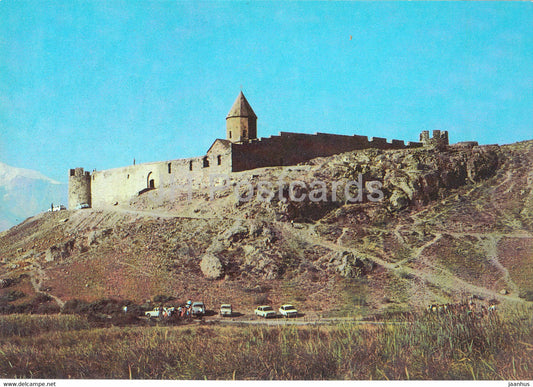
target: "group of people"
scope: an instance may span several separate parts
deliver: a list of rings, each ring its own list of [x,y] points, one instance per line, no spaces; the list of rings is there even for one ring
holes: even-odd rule
[[[159,306],[159,318],[168,318],[173,317],[177,319],[192,319],[192,302],[189,300],[184,304],[177,307],[167,307]]]
[[[428,305],[427,310],[430,313],[435,313],[439,314],[444,313],[448,313],[456,315],[463,314],[474,316],[475,315],[482,317],[492,314],[496,313],[496,303],[492,302],[488,302],[488,306],[482,304],[478,306],[472,299],[467,302],[456,303],[440,304],[432,304]]]

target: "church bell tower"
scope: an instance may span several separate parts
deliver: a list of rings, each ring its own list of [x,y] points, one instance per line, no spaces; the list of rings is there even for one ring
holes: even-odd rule
[[[257,117],[250,105],[241,91],[239,95],[235,101],[226,118],[227,140],[235,143],[248,141],[257,138]]]

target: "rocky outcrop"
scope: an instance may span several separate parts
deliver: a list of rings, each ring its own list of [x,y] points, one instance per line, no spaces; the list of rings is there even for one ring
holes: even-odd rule
[[[204,276],[209,279],[217,279],[221,278],[224,274],[224,268],[222,263],[220,259],[215,255],[210,253],[205,253],[202,257],[200,264],[200,268]]]
[[[397,211],[412,207],[417,207],[442,198],[452,189],[484,180],[494,176],[500,164],[501,152],[499,146],[484,146],[486,147],[457,148],[451,147],[439,150],[435,148],[388,152],[379,150],[368,150],[335,156],[325,167],[323,173],[324,180],[331,180],[331,176],[339,182],[362,182],[350,195],[357,198],[359,203],[369,202],[371,191],[367,183],[374,181],[379,183],[383,198],[377,201],[390,211]],[[309,204],[298,203],[295,207],[289,203],[285,212],[288,218],[293,219],[305,212]],[[347,201],[346,193],[342,189],[337,192],[337,201]],[[330,203],[329,199],[326,203],[311,203],[323,207]],[[313,160],[309,164],[318,164],[320,160]]]
[[[251,254],[247,254],[245,257],[244,265],[242,273],[245,273],[245,276],[252,276],[262,278],[268,280],[279,278],[280,274],[280,266],[275,258],[267,254],[263,253],[259,251],[255,251],[255,252]]]
[[[6,288],[10,286],[16,282],[13,279],[9,278],[1,278],[0,281],[0,289]]]
[[[230,228],[223,233],[220,239],[223,240],[232,242],[236,242],[240,241],[249,235],[249,231],[248,227],[244,226],[240,221],[236,221]]]
[[[51,246],[46,252],[45,257],[45,261],[48,262],[65,259],[69,257],[74,249],[75,243],[75,239],[71,239],[65,243],[58,245]]]
[[[100,230],[90,231],[87,236],[87,244],[90,246],[98,243],[103,239],[108,237],[113,233],[113,229],[109,228],[108,228]]]
[[[244,310],[252,310],[260,296],[275,303],[298,301],[302,310],[328,310],[359,300],[379,309],[426,303],[449,291],[450,299],[464,289],[454,288],[456,276],[503,299],[508,295],[497,293],[504,288],[513,296],[530,292],[531,231],[533,222],[533,142],[521,145],[384,151],[366,150],[312,160],[304,165],[260,169],[231,175],[231,183],[249,182],[257,190],[260,181],[270,181],[277,190],[269,203],[255,199],[233,206],[234,186],[230,186],[212,201],[204,190],[195,191],[190,203],[182,200],[169,204],[166,186],[146,193],[142,205],[101,210],[46,212],[0,234],[0,278],[7,279],[26,274],[49,293],[68,298],[120,297],[126,299],[142,300],[165,293],[217,303],[232,302]],[[326,182],[326,201],[288,201],[290,182],[305,182],[294,191],[296,197],[313,195],[313,181]],[[375,203],[368,200],[369,190],[365,182],[380,181],[383,198]],[[352,185],[349,194],[356,198],[362,189],[361,202],[353,203],[346,199],[345,184],[360,179],[363,185]],[[1,291],[32,289],[28,278]],[[497,259],[509,273],[509,281],[492,262]],[[273,289],[258,292],[257,298],[248,293],[258,285]],[[398,305],[380,304],[385,299],[398,301]],[[332,186],[339,183],[334,202]],[[460,237],[474,232],[480,237]],[[441,238],[445,232],[458,236]],[[499,239],[501,233],[511,236]]]
[[[334,254],[329,261],[329,266],[344,278],[356,278],[365,276],[374,269],[375,263],[365,258],[357,257],[354,253],[347,251],[342,251]]]

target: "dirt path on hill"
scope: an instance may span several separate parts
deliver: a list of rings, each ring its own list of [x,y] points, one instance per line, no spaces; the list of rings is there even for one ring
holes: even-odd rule
[[[58,297],[46,291],[43,291],[42,288],[43,281],[47,278],[46,274],[39,262],[35,261],[33,265],[34,270],[30,271],[30,281],[36,293],[40,294],[44,294],[50,297],[55,300],[58,305],[62,308],[65,303]]]
[[[214,220],[218,220],[224,218],[221,216],[216,216],[194,215],[183,215],[178,213],[170,212],[167,210],[138,210],[129,208],[121,207],[111,207],[104,210],[109,211],[113,211],[119,213],[128,214],[143,217],[147,217],[167,219],[179,218],[181,219]]]
[[[363,320],[347,317],[339,317],[323,318],[319,317],[313,318],[293,318],[287,319],[278,316],[277,318],[263,319],[245,319],[241,320],[237,319],[230,319],[222,318],[215,320],[205,320],[208,321],[215,321],[220,324],[237,325],[266,325],[271,327],[292,325],[290,326],[305,326],[328,325],[349,324],[365,326],[366,325],[399,325],[410,324],[406,321],[371,321]]]
[[[410,257],[400,261],[396,263],[396,268],[400,267],[403,264],[410,261],[418,260],[424,251],[424,250],[428,248],[437,242],[442,238],[443,234],[441,233],[436,233],[434,238],[431,240],[427,242],[419,248],[417,248],[415,253],[413,257]]]
[[[484,248],[487,254],[488,260],[503,273],[503,277],[505,281],[507,289],[511,289],[512,293],[518,294],[519,288],[512,280],[509,273],[508,269],[503,266],[499,261],[498,251],[497,246],[502,236],[495,236],[493,233],[487,236],[482,238],[478,237],[479,242]]]
[[[520,297],[509,295],[503,296],[496,292],[490,290],[470,283],[458,278],[444,268],[431,266],[434,272],[428,273],[406,266],[388,262],[380,258],[367,253],[363,253],[355,249],[345,246],[341,246],[329,241],[320,238],[314,230],[314,226],[295,229],[289,224],[281,223],[283,230],[289,235],[295,238],[300,237],[304,234],[306,240],[315,244],[326,248],[333,251],[348,251],[360,257],[365,258],[389,270],[396,272],[400,271],[404,274],[410,274],[419,278],[428,283],[432,283],[439,288],[449,291],[455,291],[460,288],[469,293],[474,294],[484,295],[492,298],[516,301],[521,301]],[[428,247],[440,239],[443,235],[436,235],[433,239],[422,246],[417,252],[418,256]]]

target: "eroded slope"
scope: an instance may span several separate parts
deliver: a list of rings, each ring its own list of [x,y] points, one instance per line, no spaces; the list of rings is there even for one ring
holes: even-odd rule
[[[360,151],[319,159],[294,167],[268,168],[234,174],[225,189],[218,189],[211,200],[209,187],[196,187],[190,200],[176,187],[164,187],[136,197],[126,206],[97,210],[66,211],[38,215],[0,235],[0,278],[5,279],[2,294],[18,288],[30,297],[36,292],[48,293],[61,302],[74,298],[93,300],[106,297],[129,299],[142,302],[159,294],[171,295],[183,300],[188,298],[201,299],[213,307],[223,302],[229,302],[246,312],[259,302],[293,302],[310,314],[342,314],[359,315],[421,307],[431,302],[455,302],[472,295],[512,303],[531,298],[533,203],[533,141],[500,147],[495,146],[448,150],[426,149],[403,151]],[[309,195],[314,188],[312,181],[325,182],[325,201],[288,201],[290,183],[296,180],[304,182],[295,193]],[[380,181],[384,200],[370,201],[371,190],[364,189],[361,202],[350,203],[347,199],[358,196],[357,190],[343,191],[346,183]],[[271,183],[273,196],[270,201],[253,200],[239,202],[234,189],[244,196],[249,182],[256,189],[260,181]],[[333,197],[333,184],[339,187]]]

